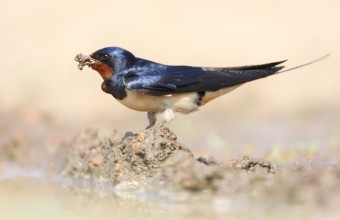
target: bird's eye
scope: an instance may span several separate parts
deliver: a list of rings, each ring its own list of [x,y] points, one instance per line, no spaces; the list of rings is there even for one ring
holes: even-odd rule
[[[105,61],[110,58],[110,55],[106,54],[102,54],[100,57],[100,61]]]

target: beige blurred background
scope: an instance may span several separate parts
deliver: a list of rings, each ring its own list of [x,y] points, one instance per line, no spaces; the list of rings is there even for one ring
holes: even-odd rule
[[[214,144],[218,143],[227,132],[239,129],[255,120],[258,124],[264,121],[269,124],[273,121],[273,126],[268,126],[263,132],[275,130],[278,125],[276,119],[292,121],[296,120],[302,115],[308,121],[314,120],[314,114],[324,115],[332,126],[338,127],[338,112],[340,104],[339,74],[340,5],[339,1],[303,0],[270,1],[266,0],[248,1],[201,1],[195,0],[151,1],[45,1],[41,0],[21,1],[2,0],[0,11],[0,24],[2,28],[0,38],[1,57],[0,86],[0,112],[4,117],[6,113],[14,110],[27,111],[35,111],[47,113],[57,122],[68,126],[91,127],[138,131],[146,126],[146,113],[135,112],[121,105],[110,96],[100,91],[101,79],[97,73],[87,68],[80,72],[74,59],[75,55],[80,52],[87,54],[103,47],[112,46],[119,46],[129,50],[137,56],[167,64],[177,64],[201,66],[231,66],[257,64],[288,59],[287,66],[292,67],[330,53],[330,58],[310,66],[247,84],[229,94],[214,101],[195,114],[176,117],[171,127],[185,140],[215,129],[218,135],[213,132],[211,139]],[[198,138],[202,146],[208,144]]]

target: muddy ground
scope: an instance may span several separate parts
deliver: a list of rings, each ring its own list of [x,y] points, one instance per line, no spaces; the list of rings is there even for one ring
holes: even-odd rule
[[[228,216],[245,219],[249,216],[275,218],[291,216],[298,218],[302,216],[327,216],[331,218],[338,213],[336,206],[340,200],[340,171],[338,162],[319,159],[303,159],[291,162],[268,161],[248,155],[240,155],[240,158],[229,158],[223,161],[217,161],[211,158],[197,157],[191,151],[192,146],[185,146],[168,127],[156,127],[136,133],[114,131],[108,135],[101,136],[96,129],[87,129],[75,135],[68,135],[72,131],[56,126],[48,116],[29,111],[11,113],[1,118],[0,167],[0,194],[6,195],[2,198],[12,198],[12,193],[17,191],[33,193],[42,190],[51,197],[51,192],[58,197],[69,195],[68,199],[61,199],[63,205],[72,210],[84,210],[78,205],[79,200],[90,212],[111,213],[105,217],[116,216],[138,219],[164,217],[164,212],[170,218],[192,217],[197,218],[223,217]]]

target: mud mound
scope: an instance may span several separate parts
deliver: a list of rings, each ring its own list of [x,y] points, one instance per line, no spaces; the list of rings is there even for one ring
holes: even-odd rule
[[[122,138],[116,137],[119,135],[115,134],[107,138],[99,138],[97,132],[93,130],[87,130],[77,136],[69,143],[63,146],[55,159],[57,165],[57,169],[65,176],[81,179],[89,179],[109,181],[113,185],[124,182],[136,181],[140,184],[144,184],[146,180],[158,173],[162,165],[174,152],[180,152],[192,157],[191,151],[176,141],[177,137],[167,128],[149,129],[136,134],[128,132]],[[61,161],[59,157],[64,157]]]
[[[303,203],[316,204],[323,203],[335,193],[340,191],[338,185],[340,176],[337,166],[326,164],[301,163],[280,165],[280,168],[266,161],[246,156],[239,160],[231,160],[224,162],[219,162],[202,158],[195,158],[189,149],[177,141],[177,136],[167,128],[163,127],[141,131],[137,134],[127,132],[122,138],[115,132],[110,137],[100,138],[95,130],[87,130],[76,136],[69,142],[60,147],[58,152],[52,161],[53,167],[52,171],[63,178],[62,183],[68,183],[69,187],[76,191],[94,192],[109,196],[123,191],[134,192],[141,191],[148,195],[157,195],[157,200],[165,196],[165,200],[187,200],[191,200],[197,195],[201,199],[222,197],[257,202],[262,202],[266,204],[273,202],[294,203],[298,204]]]
[[[189,149],[178,142],[175,134],[165,127],[144,130],[137,134],[128,132],[121,138],[115,133],[110,137],[104,138],[100,138],[95,130],[87,130],[73,138],[73,140],[63,146],[56,155],[53,169],[66,178],[70,178],[73,180],[87,181],[87,185],[93,189],[102,183],[105,183],[116,188],[135,188],[145,187],[150,191],[160,191],[165,189],[172,191],[183,191],[195,192],[207,190],[212,192],[216,192],[222,189],[226,182],[231,181],[242,169],[242,173],[258,173],[262,175],[270,174],[274,174],[277,169],[276,165],[271,165],[270,163],[259,159],[257,160],[250,157],[244,157],[241,161],[234,160],[224,163],[220,163],[202,158],[195,159]]]

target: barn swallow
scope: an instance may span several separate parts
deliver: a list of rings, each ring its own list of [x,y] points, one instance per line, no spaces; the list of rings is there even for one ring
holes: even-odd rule
[[[88,66],[97,71],[104,80],[101,87],[104,92],[110,94],[122,104],[129,108],[134,110],[147,112],[148,124],[147,129],[155,125],[156,121],[156,113],[164,113],[164,121],[160,123],[160,126],[171,121],[174,117],[175,112],[187,114],[197,110],[202,106],[214,99],[231,91],[245,83],[269,76],[277,73],[285,67],[280,65],[287,60],[257,65],[219,68],[165,65],[144,59],[136,57],[130,52],[124,49],[117,47],[108,47],[99,50],[93,53],[89,56],[78,54],[75,59],[79,63],[78,67],[81,71],[84,66]],[[281,72],[283,72],[309,64],[318,60],[289,69]]]

